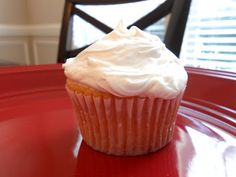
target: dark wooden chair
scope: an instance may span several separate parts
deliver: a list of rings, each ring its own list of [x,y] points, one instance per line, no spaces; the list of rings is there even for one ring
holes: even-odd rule
[[[149,26],[153,24],[170,13],[171,15],[164,39],[164,42],[169,49],[178,56],[179,56],[180,51],[184,32],[188,15],[191,2],[191,0],[166,0],[156,8],[152,11],[146,15],[142,17],[132,24],[128,26],[128,28],[134,25],[140,28],[140,29],[144,29]],[[112,29],[112,28],[103,23],[76,7],[76,5],[105,5],[118,4],[131,3],[141,1],[145,1],[143,0],[83,0],[65,0],[64,10],[61,29],[59,42],[58,55],[57,59],[58,63],[63,63],[66,58],[73,57],[75,56],[87,46],[82,47],[77,49],[70,50],[66,48],[67,40],[69,36],[68,32],[71,19],[73,15],[77,15],[84,20],[97,28],[105,33],[109,33]]]

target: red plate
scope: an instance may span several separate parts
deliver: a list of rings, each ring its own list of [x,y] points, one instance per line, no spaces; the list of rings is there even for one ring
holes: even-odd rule
[[[70,101],[65,91],[64,86],[65,79],[59,65],[10,68],[2,68],[0,71],[1,94],[0,95],[0,177],[73,177],[77,176],[82,177],[206,177],[233,177],[236,173],[236,153],[235,126],[226,122],[219,125],[219,121],[204,113],[196,112],[193,114],[183,105],[180,109],[175,129],[174,138],[169,145],[159,151],[145,156],[129,157],[122,157],[110,156],[94,151],[83,142],[77,129],[75,116],[72,109]]]

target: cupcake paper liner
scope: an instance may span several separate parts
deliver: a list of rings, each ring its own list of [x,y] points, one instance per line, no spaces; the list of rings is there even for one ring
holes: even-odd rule
[[[66,88],[73,102],[76,112],[80,131],[85,142],[94,149],[108,154],[117,155],[129,155],[129,156],[146,154],[157,150],[163,147],[169,143],[172,137],[178,108],[183,95],[182,93],[174,99],[168,100],[157,98],[141,98],[137,97],[125,98],[121,98],[113,96],[106,98],[95,96],[88,96]]]

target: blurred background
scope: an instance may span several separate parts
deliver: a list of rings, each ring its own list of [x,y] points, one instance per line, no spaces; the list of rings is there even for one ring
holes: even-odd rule
[[[0,64],[5,62],[20,65],[43,64],[56,63],[57,59],[58,41],[60,31],[60,27],[63,10],[64,0],[0,0]],[[186,66],[198,67],[236,72],[236,0],[192,0],[190,11],[181,51],[180,57],[184,62]],[[111,27],[115,27],[121,17],[127,25],[133,22],[137,16],[143,15],[155,8],[154,4],[162,3],[162,0],[148,0],[145,4],[137,5],[140,13],[130,13],[125,17],[120,12],[121,8],[123,12],[131,8],[122,6],[107,9],[103,7],[97,8],[90,6],[85,7],[83,10],[89,14],[92,12],[96,14],[95,17],[102,19]],[[80,46],[85,43],[89,44],[91,42],[102,37],[103,33],[94,29],[79,18],[75,18],[71,32],[74,37],[70,44],[71,49],[75,46]],[[159,36],[162,40],[164,35],[166,27],[168,24],[168,17],[145,30]],[[114,16],[110,17],[105,15],[106,10],[114,12]]]
[[[57,48],[58,44],[58,39],[60,30],[60,26],[63,10],[64,0],[0,0],[0,63],[9,62],[14,64],[18,64],[22,65],[27,64],[37,64],[56,63]]]

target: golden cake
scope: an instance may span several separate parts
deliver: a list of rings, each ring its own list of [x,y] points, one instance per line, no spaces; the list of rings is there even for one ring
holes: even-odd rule
[[[69,58],[63,66],[67,79],[66,84],[66,88],[74,106],[78,121],[78,125],[84,140],[88,145],[94,149],[108,154],[125,156],[126,155],[132,156],[145,154],[156,151],[169,143],[173,136],[174,129],[177,112],[187,83],[187,74],[183,66],[178,58],[168,50],[158,37],[142,31],[136,27],[131,27],[130,31],[120,24],[117,28],[100,40],[97,41],[79,54],[74,58]]]

